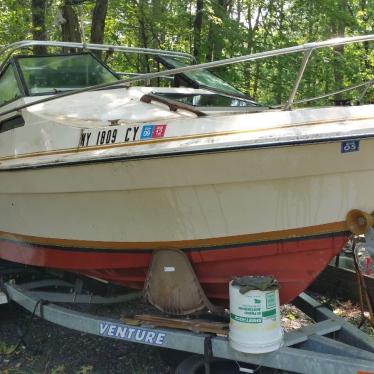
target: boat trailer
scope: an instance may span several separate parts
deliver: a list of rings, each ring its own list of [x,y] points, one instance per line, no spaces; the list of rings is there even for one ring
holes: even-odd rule
[[[243,372],[248,373],[295,373],[318,374],[324,373],[335,374],[374,374],[374,339],[335,314],[325,306],[303,293],[294,301],[295,305],[316,322],[311,325],[285,334],[283,347],[273,352],[264,354],[249,354],[236,351],[230,347],[227,335],[223,332],[207,333],[210,329],[190,331],[178,329],[174,319],[170,319],[172,328],[162,327],[151,321],[134,324],[132,319],[116,319],[93,315],[71,309],[72,304],[94,304],[126,302],[141,297],[141,293],[137,292],[108,297],[84,293],[77,285],[58,278],[16,282],[9,278],[0,284],[0,304],[13,301],[43,319],[67,328],[108,338],[149,345],[180,351],[187,357],[187,353],[192,354],[178,365],[176,370],[177,374],[204,372],[214,374],[214,362],[220,362],[221,369],[228,362],[235,363],[237,373]],[[71,288],[70,292],[56,291],[64,287]],[[57,305],[59,303],[68,303],[69,307]],[[157,318],[164,321],[169,318]],[[45,291],[46,287],[53,291]]]

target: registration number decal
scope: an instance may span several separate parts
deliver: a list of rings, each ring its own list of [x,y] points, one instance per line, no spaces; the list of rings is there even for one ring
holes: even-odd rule
[[[144,124],[146,125],[124,126],[119,126],[115,128],[105,129],[92,129],[90,130],[86,129],[82,131],[79,142],[79,148],[125,143],[139,141],[150,140],[158,138],[163,138],[165,134],[167,126],[166,124]]]
[[[360,145],[360,141],[358,140],[351,140],[347,141],[342,141],[341,144],[341,153],[344,153],[355,152],[359,151]]]

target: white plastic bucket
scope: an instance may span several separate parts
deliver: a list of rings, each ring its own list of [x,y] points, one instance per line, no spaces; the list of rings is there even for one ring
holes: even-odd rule
[[[279,291],[276,289],[263,291],[257,290],[250,290],[243,294],[239,292],[241,286],[233,285],[231,280],[229,289],[230,297],[230,319],[229,342],[232,348],[238,351],[255,354],[270,352],[278,349],[282,345],[283,339],[283,331],[281,327],[280,314]]]

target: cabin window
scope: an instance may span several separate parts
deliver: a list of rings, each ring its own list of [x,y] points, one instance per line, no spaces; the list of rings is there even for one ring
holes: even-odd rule
[[[9,65],[1,76],[0,79],[0,105],[3,105],[16,99],[22,96],[21,91],[20,91],[13,67]]]
[[[24,126],[25,122],[22,116],[21,115],[17,115],[17,116],[12,117],[4,120],[0,122],[0,133],[15,129],[16,128]]]
[[[29,93],[30,94],[40,94],[55,93],[82,88],[99,84],[113,82],[119,79],[114,74],[90,54],[83,54],[81,55],[69,55],[18,57],[17,62],[20,68]]]

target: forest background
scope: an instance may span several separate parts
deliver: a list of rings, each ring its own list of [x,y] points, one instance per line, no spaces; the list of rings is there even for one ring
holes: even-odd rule
[[[4,45],[26,39],[102,43],[182,51],[190,53],[195,57],[197,62],[204,62],[280,48],[337,37],[369,34],[374,33],[374,0],[148,0],[0,0],[0,44]],[[337,89],[366,81],[373,78],[374,58],[374,41],[359,44],[335,47],[314,53],[303,78],[298,95],[304,97],[317,96]],[[230,81],[234,86],[255,99],[270,104],[279,104],[287,100],[303,56],[299,53],[285,56],[215,69],[215,73]],[[139,56],[135,58],[102,55],[115,70],[133,72],[149,72],[155,69],[149,56]],[[344,93],[339,98],[356,99],[359,92]],[[46,53],[45,47],[40,47],[35,52]]]

